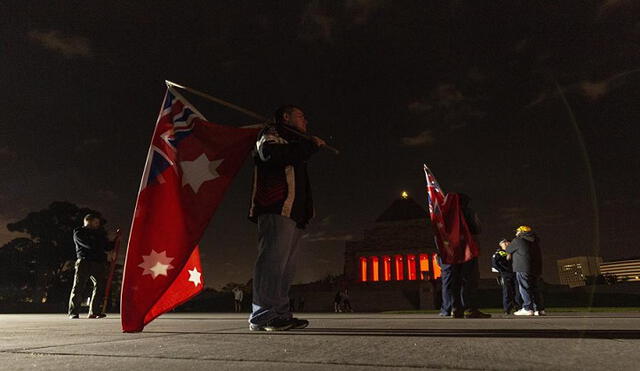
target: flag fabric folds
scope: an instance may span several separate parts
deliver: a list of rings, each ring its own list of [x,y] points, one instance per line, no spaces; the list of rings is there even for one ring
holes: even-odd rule
[[[459,194],[455,193],[445,194],[433,174],[425,164],[424,169],[427,185],[427,190],[430,218],[433,229],[435,242],[438,249],[441,261],[446,264],[460,264],[469,261],[478,256],[478,249],[477,244],[473,236],[465,219],[460,200]]]
[[[204,284],[201,269],[198,244],[210,219],[222,200],[224,193],[239,170],[254,144],[259,128],[238,128],[219,125],[209,122],[188,102],[170,86],[166,93],[150,145],[135,208],[125,262],[121,295],[121,319],[123,332],[137,332],[159,315],[185,302],[202,290]]]

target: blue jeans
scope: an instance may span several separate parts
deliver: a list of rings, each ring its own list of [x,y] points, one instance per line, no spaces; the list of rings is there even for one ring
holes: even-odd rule
[[[441,312],[446,313],[459,313],[465,310],[470,311],[477,310],[477,290],[479,282],[479,270],[477,257],[467,262],[460,264],[447,264],[441,263],[442,293],[442,303]]]
[[[539,276],[528,273],[521,272],[517,272],[516,275],[519,286],[519,290],[522,296],[523,302],[523,308],[527,310],[539,311],[544,310],[544,307],[538,286]]]
[[[516,296],[516,285],[517,287],[516,278],[516,274],[512,272],[502,272],[501,275],[502,282],[503,304],[503,310],[506,312],[511,312],[511,310],[518,307]]]
[[[252,312],[249,318],[250,324],[263,325],[275,318],[289,319],[293,316],[290,311],[289,290],[295,276],[296,256],[299,248],[302,231],[292,219],[275,214],[266,214],[258,216],[258,255],[255,265],[253,283],[253,297]]]

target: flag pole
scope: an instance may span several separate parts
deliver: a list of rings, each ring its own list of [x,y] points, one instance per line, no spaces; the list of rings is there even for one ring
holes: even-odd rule
[[[187,91],[193,94],[209,100],[242,113],[256,119],[262,121],[266,124],[269,120],[268,118],[255,112],[211,95],[186,86],[178,84],[169,80],[165,80],[167,86],[179,88]],[[299,136],[308,140],[312,140],[312,136],[289,128],[283,125],[282,127]],[[322,146],[336,155],[340,153],[337,149],[328,145]]]
[[[102,305],[102,309],[101,313],[106,313],[107,306],[110,295],[111,288],[114,274],[117,263],[118,255],[121,241],[121,237],[118,235],[114,241],[114,248],[115,252],[114,257],[110,264],[110,267],[106,285],[104,297]]]

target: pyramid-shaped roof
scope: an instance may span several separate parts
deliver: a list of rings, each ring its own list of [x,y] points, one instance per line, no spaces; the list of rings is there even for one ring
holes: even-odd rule
[[[428,217],[428,213],[411,197],[404,197],[395,200],[376,220],[376,222],[382,222],[397,221],[419,219],[424,219]]]

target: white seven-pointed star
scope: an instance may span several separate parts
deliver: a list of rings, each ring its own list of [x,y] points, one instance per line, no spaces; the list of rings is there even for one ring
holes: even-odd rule
[[[196,287],[201,284],[201,273],[199,272],[198,271],[196,267],[194,267],[193,270],[188,270],[190,276],[188,280],[188,281],[193,282]]]
[[[224,161],[221,159],[210,161],[203,152],[199,157],[192,161],[185,161],[179,162],[183,172],[182,179],[182,186],[189,184],[195,193],[197,193],[202,183],[218,178],[220,176],[217,171],[218,166]]]
[[[167,257],[166,254],[166,250],[159,253],[152,249],[150,254],[142,256],[144,261],[137,266],[144,269],[142,275],[152,275],[153,280],[160,275],[167,276],[167,270],[175,268],[169,263],[175,258]]]

